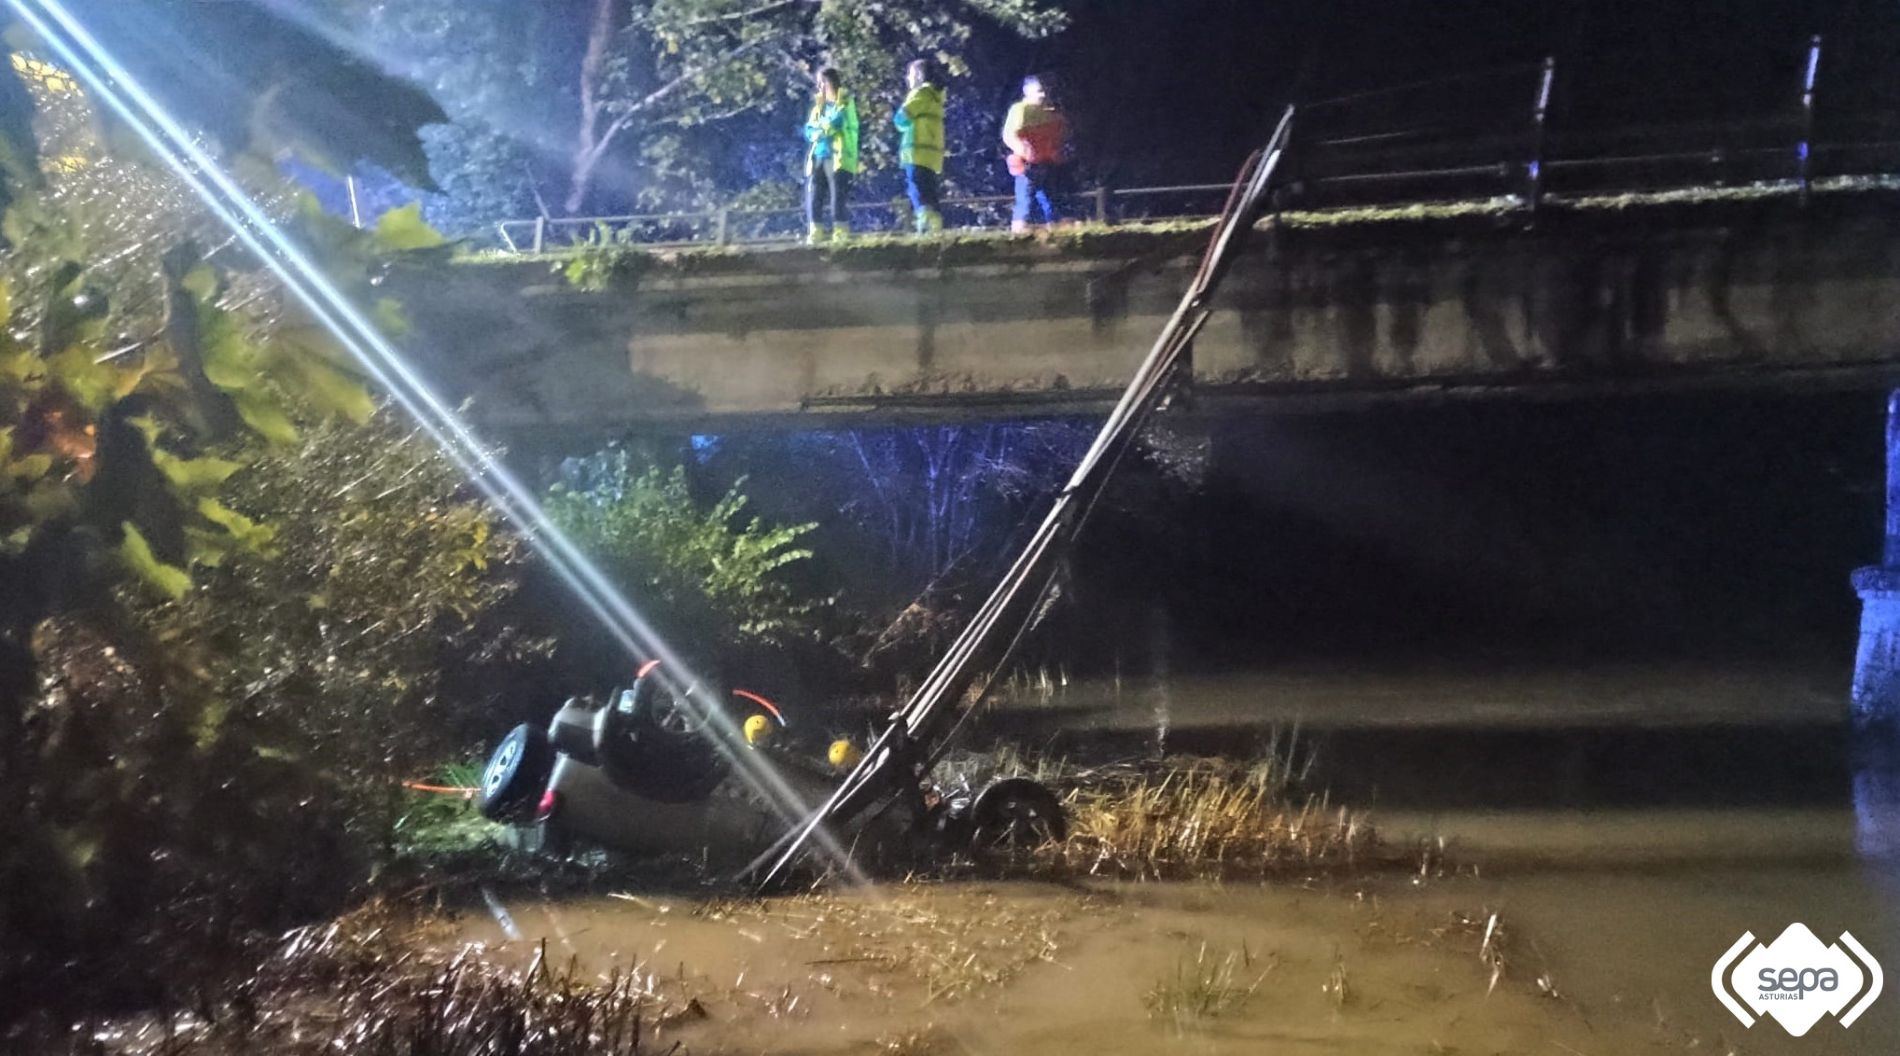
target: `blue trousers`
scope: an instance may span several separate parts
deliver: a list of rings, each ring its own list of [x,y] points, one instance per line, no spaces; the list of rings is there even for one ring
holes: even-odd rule
[[[1046,223],[1056,223],[1060,218],[1053,196],[1060,193],[1061,168],[1053,165],[1027,165],[1023,174],[1015,176],[1015,197],[1012,220],[1018,224],[1030,222],[1032,211],[1039,208]]]
[[[941,210],[941,173],[916,165],[903,165],[906,187],[913,209],[920,214],[926,209]]]

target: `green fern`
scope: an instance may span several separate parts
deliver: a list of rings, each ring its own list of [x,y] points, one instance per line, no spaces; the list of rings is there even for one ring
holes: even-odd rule
[[[731,643],[760,642],[780,643],[816,635],[819,604],[801,597],[782,575],[788,567],[813,557],[812,551],[797,544],[816,524],[772,525],[757,517],[741,518],[748,503],[742,478],[708,508],[702,509],[694,499],[683,467],[636,469],[626,451],[615,449],[583,461],[569,472],[569,483],[555,487],[546,504],[549,515],[612,574],[666,629]]]

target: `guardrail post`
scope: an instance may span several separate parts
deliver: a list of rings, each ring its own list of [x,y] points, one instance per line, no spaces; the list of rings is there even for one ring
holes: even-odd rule
[[[716,244],[725,245],[729,243],[729,207],[722,206],[717,211],[715,217],[715,228],[714,235]]]
[[[1801,94],[1802,120],[1801,139],[1797,148],[1798,177],[1800,182],[1800,203],[1804,207],[1808,204],[1811,191],[1811,148],[1814,118],[1814,96],[1821,50],[1822,38],[1818,33],[1810,38]]]
[[[1531,150],[1526,170],[1526,203],[1533,212],[1539,207],[1543,190],[1543,176],[1542,163],[1545,147],[1547,122],[1550,98],[1554,81],[1555,65],[1555,56],[1547,56],[1544,60],[1534,103]]]
[[[544,214],[535,218],[532,245],[533,252],[538,254],[544,251],[547,218]]]
[[[1096,223],[1106,225],[1109,221],[1109,214],[1110,190],[1106,185],[1096,187],[1093,193],[1095,218]]]

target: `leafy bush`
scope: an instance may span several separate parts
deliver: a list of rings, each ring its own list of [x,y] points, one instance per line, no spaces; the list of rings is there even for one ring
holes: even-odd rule
[[[515,549],[430,446],[373,420],[376,405],[323,330],[241,255],[200,253],[213,222],[155,171],[114,161],[89,128],[77,89],[48,75],[38,129],[60,165],[35,175],[11,168],[0,265],[0,601],[0,933],[0,1020],[39,1005],[152,1001],[158,990],[210,974],[246,928],[280,925],[331,911],[386,850],[398,775],[466,739],[463,717],[484,663],[531,650],[489,616],[513,589],[503,570]],[[359,232],[307,210],[292,220],[341,286],[370,302],[387,328],[400,328],[400,310],[374,295],[372,273],[398,252],[429,252],[441,242],[410,210],[395,211],[373,232]],[[0,157],[31,157],[9,126]]]
[[[523,548],[489,507],[471,498],[460,472],[424,438],[381,419],[360,428],[337,422],[316,428],[296,447],[266,452],[230,481],[225,492],[231,507],[273,531],[269,552],[244,552],[201,572],[202,586],[175,603],[143,610],[154,634],[176,640],[192,655],[208,692],[277,732],[282,750],[298,754],[340,782],[367,782],[380,791],[392,776],[415,776],[482,737],[498,680],[479,677],[480,668],[529,661],[547,648],[498,617],[518,587],[514,572]]]
[[[62,987],[61,962],[81,967],[96,1000],[216,954],[235,929],[281,926],[333,911],[391,853],[441,850],[396,825],[410,803],[398,783],[470,748],[506,681],[491,674],[539,654],[543,644],[510,628],[500,612],[514,591],[518,540],[498,530],[489,509],[464,497],[465,482],[427,442],[382,422],[314,424],[292,446],[255,451],[218,491],[234,517],[270,529],[261,544],[202,559],[175,599],[126,582],[113,591],[114,604],[39,622],[32,642],[41,680],[23,743],[27,797],[16,823],[16,871],[0,878],[25,912],[4,925],[18,976]],[[88,958],[130,946],[144,952],[103,970]]]
[[[637,468],[628,452],[617,447],[569,464],[546,500],[547,513],[583,549],[598,560],[662,634],[698,648],[785,645],[817,636],[821,603],[804,600],[784,576],[786,567],[809,558],[812,552],[795,544],[816,527],[813,523],[772,527],[756,517],[741,521],[746,502],[742,479],[707,509],[694,500],[684,469]]]

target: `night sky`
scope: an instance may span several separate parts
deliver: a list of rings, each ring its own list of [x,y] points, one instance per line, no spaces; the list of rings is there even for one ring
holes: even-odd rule
[[[1826,35],[1819,108],[1893,105],[1900,8],[1867,0],[1736,2],[1729,0],[1570,0],[1550,3],[1369,0],[1317,3],[1175,0],[1168,3],[1080,0],[1070,30],[1043,42],[987,40],[974,63],[984,84],[970,87],[1007,97],[1012,77],[1035,68],[1056,73],[1091,170],[1112,181],[1221,179],[1265,139],[1284,104],[1557,57],[1559,74],[1552,124],[1737,116],[1794,104],[1808,37]],[[1487,98],[1485,104],[1531,110],[1527,87],[1511,98]],[[1430,88],[1407,97],[1412,105],[1428,105],[1434,97]]]
[[[951,82],[948,177],[955,192],[1004,193],[1009,188],[997,129],[1026,72],[1050,73],[1075,130],[1079,187],[1223,182],[1268,135],[1287,102],[1311,103],[1378,87],[1427,82],[1379,104],[1324,112],[1325,124],[1347,130],[1371,117],[1390,126],[1422,126],[1453,119],[1504,129],[1528,123],[1535,91],[1534,65],[1553,56],[1558,70],[1549,123],[1552,136],[1659,122],[1755,120],[1795,110],[1810,36],[1824,36],[1816,112],[1818,139],[1851,116],[1900,108],[1900,6],[1873,0],[1667,0],[1454,0],[1332,0],[1304,3],[1268,0],[1067,0],[1071,27],[1047,40],[1026,41],[982,22],[969,50],[971,74]],[[704,128],[707,172],[729,196],[765,180],[794,179],[802,103]],[[572,99],[518,99],[515,120],[565,144]],[[632,211],[634,189],[621,166],[609,163],[594,212]],[[877,201],[903,192],[896,172],[866,173],[859,197]],[[551,32],[536,46],[572,50],[581,46],[580,5],[571,4],[574,33]],[[899,95],[901,85],[856,86],[862,93]],[[1442,80],[1486,71],[1500,74],[1447,86]],[[386,206],[410,193],[391,187]]]

